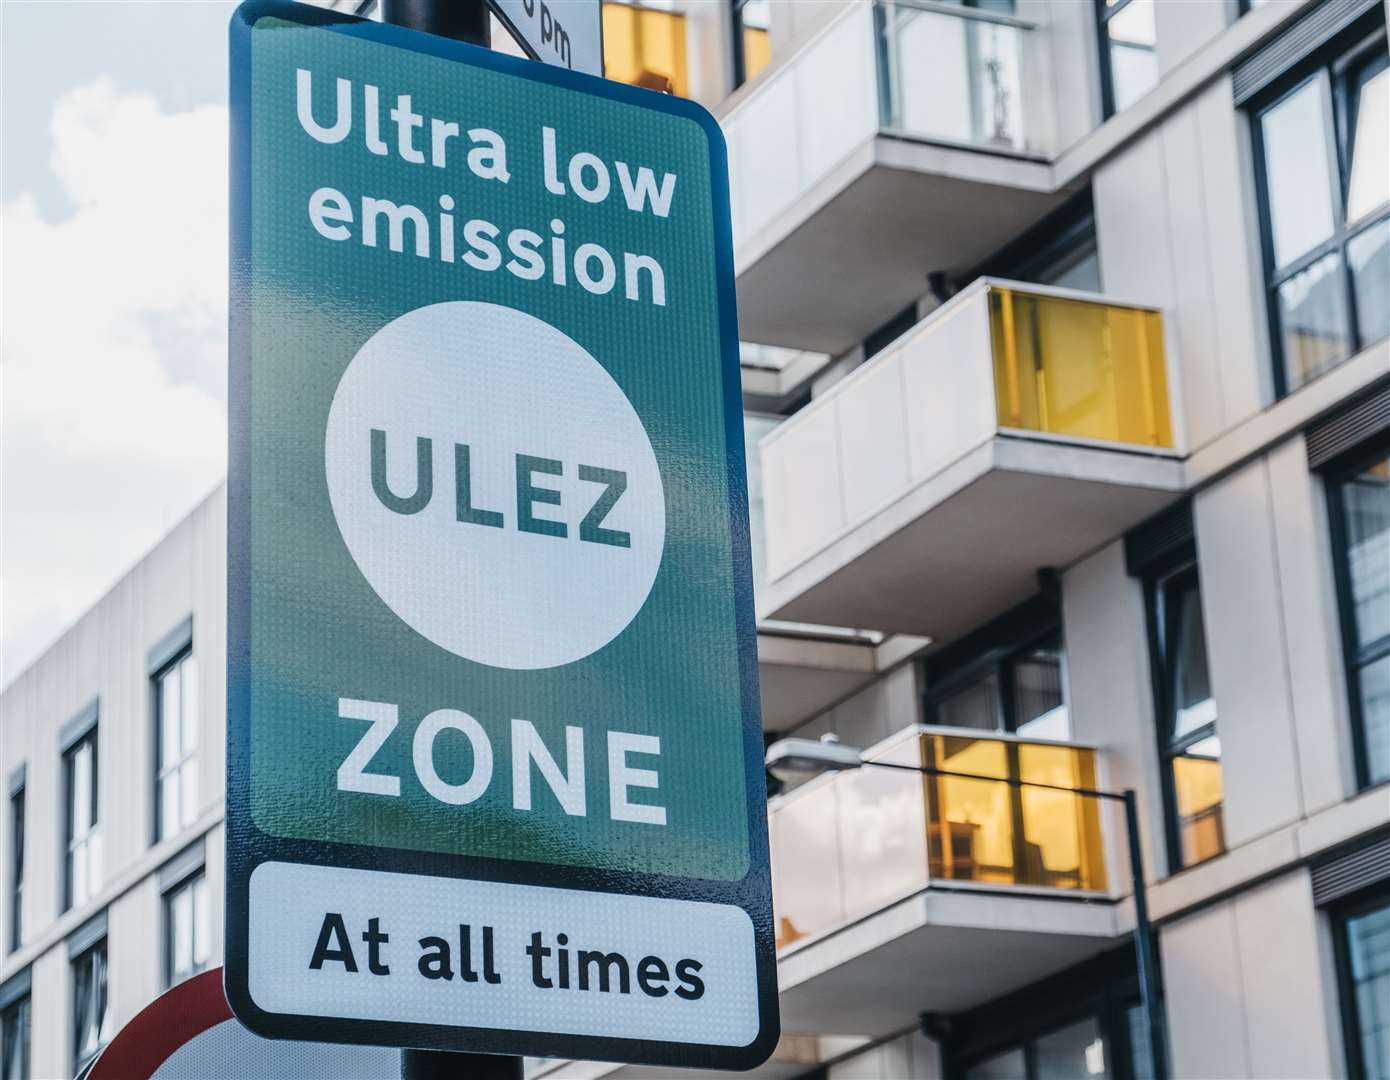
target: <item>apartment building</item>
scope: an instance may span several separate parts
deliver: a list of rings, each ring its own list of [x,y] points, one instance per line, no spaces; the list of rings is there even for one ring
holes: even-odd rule
[[[696,98],[717,113],[730,147],[766,737],[834,737],[879,759],[973,778],[863,768],[768,788],[784,1038],[761,1076],[854,1080],[984,1080],[1154,1076],[1134,959],[1135,916],[1123,819],[1096,791],[1135,790],[1172,1077],[1390,1077],[1390,98],[1385,0],[783,0],[604,5],[609,76]],[[161,989],[220,959],[221,926],[225,509],[216,491],[0,696],[0,1005],[3,1077],[68,1075]],[[587,1062],[532,1062],[533,1076],[653,1078],[670,1071]]]

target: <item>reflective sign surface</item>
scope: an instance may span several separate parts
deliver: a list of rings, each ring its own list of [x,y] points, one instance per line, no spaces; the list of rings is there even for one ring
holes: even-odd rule
[[[402,30],[288,4],[247,3],[234,19],[232,438],[229,496],[228,995],[239,1017],[261,1033],[407,1045],[730,1067],[761,1061],[776,1041],[775,994],[726,170],[718,126],[696,105]]]

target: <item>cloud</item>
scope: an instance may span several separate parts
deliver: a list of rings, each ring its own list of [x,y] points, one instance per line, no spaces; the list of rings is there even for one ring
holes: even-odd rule
[[[0,297],[0,683],[11,679],[216,484],[225,471],[226,183],[227,114],[222,105],[163,113],[152,96],[120,93],[104,81],[69,91],[53,106],[51,169],[74,210],[60,222],[45,221],[29,192],[0,206],[3,289]]]

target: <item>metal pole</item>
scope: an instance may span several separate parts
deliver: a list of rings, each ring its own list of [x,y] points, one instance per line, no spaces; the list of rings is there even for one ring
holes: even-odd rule
[[[1137,968],[1142,1002],[1147,1018],[1152,1069],[1155,1080],[1167,1080],[1168,1072],[1166,1032],[1159,999],[1152,947],[1152,930],[1147,907],[1146,890],[1135,791],[1126,788],[1123,795],[1136,920],[1135,941]]]
[[[490,47],[490,12],[485,0],[381,0],[381,21],[484,47]],[[401,1051],[401,1080],[524,1080],[524,1063],[522,1057],[517,1057],[407,1048]]]
[[[1135,949],[1142,1004],[1148,1024],[1150,1053],[1154,1080],[1168,1080],[1167,1039],[1156,975],[1152,928],[1148,912],[1136,797],[1133,788],[1118,792],[1074,788],[1013,778],[943,770],[928,766],[865,760],[863,766],[901,770],[927,775],[1002,783],[1017,788],[1034,788],[1067,792],[1071,794],[1120,801],[1124,807],[1136,921]]]
[[[382,22],[403,26],[435,35],[486,47],[490,47],[490,12],[485,0],[381,0]]]

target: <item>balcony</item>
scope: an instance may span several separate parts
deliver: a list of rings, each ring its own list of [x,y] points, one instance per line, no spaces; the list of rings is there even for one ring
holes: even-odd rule
[[[1054,190],[1051,166],[1051,97],[1043,43],[1031,22],[986,10],[923,0],[853,4],[787,62],[758,80],[722,119],[729,145],[741,332],[748,341],[837,354],[851,347],[923,293],[928,272],[964,273],[1061,203],[1070,192]]]
[[[1071,744],[1035,742],[1004,735],[978,737],[966,730],[916,727],[877,747],[872,758],[1000,779],[964,779],[869,767],[816,780],[771,803],[769,817],[783,1031],[879,1036],[911,1026],[922,1012],[963,1010],[1072,965],[1113,945],[1118,930],[1105,851],[1105,835],[1121,825],[1114,810],[1092,795],[1012,786],[1006,778],[1088,790],[1096,787],[1096,751]]]
[[[1115,538],[1180,496],[1183,478],[1168,387],[1162,317],[1157,311],[1074,292],[981,279],[760,441],[767,579],[758,599],[759,617],[912,634],[946,642],[1035,593],[1038,568],[1066,566]]]

